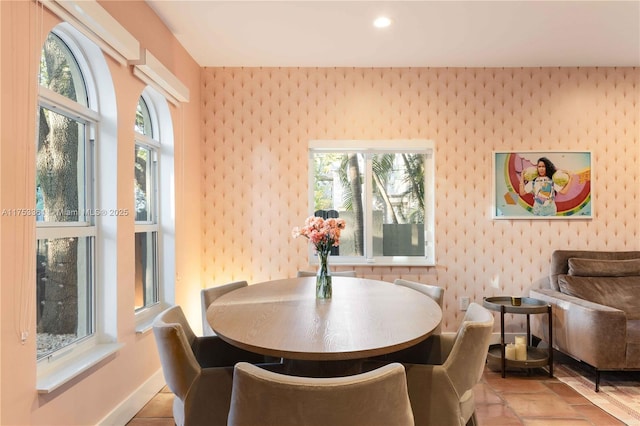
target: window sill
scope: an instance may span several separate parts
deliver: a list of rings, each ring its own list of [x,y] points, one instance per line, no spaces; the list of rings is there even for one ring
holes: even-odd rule
[[[135,330],[136,334],[144,334],[152,330],[152,327],[155,317],[153,317],[145,320],[139,321],[141,322],[136,322]]]
[[[378,266],[419,267],[432,267],[436,266],[436,261],[430,258],[410,256],[400,256],[378,257],[371,259],[366,259],[362,257],[336,256],[330,256],[329,263],[330,268],[337,266],[363,266],[374,267]],[[309,263],[312,265],[318,265],[317,257],[314,256],[309,259]]]
[[[38,375],[37,382],[37,392],[40,394],[46,394],[50,393],[79,375],[96,365],[100,362],[121,349],[124,345],[120,343],[110,343],[108,344],[99,344],[77,355],[71,357],[63,362],[58,366],[45,373]]]
[[[144,334],[152,330],[152,326],[154,321],[157,316],[171,305],[164,303],[159,303],[146,309],[141,310],[135,314],[135,330],[136,334]]]

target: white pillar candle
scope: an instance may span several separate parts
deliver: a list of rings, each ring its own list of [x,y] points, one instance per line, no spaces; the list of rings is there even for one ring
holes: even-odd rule
[[[526,337],[524,336],[515,336],[515,344],[521,343],[526,345]]]
[[[516,343],[515,346],[515,359],[518,360],[526,360],[527,358],[527,348],[525,344],[523,343]]]
[[[516,358],[516,348],[514,344],[510,343],[506,345],[505,350],[505,358],[511,360],[515,360]]]

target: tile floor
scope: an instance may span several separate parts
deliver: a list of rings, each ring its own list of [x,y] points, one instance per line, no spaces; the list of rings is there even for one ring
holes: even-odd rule
[[[624,424],[594,405],[567,385],[554,378],[549,378],[547,372],[541,369],[532,371],[528,374],[524,372],[509,372],[504,379],[500,373],[486,368],[481,381],[475,388],[476,398],[476,411],[479,424],[489,426],[499,425],[510,426],[522,425],[527,426],[611,426]],[[131,426],[173,426],[172,409],[173,394],[165,387],[127,424]],[[573,362],[560,356],[556,358],[557,362]]]

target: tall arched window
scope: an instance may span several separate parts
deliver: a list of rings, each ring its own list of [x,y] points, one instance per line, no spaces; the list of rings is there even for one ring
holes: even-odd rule
[[[52,30],[43,45],[39,73],[36,162],[36,253],[37,357],[38,361],[37,386],[39,392],[49,392],[122,347],[117,341],[117,218],[131,213],[117,208],[117,181],[113,178],[117,173],[117,111],[114,86],[105,57],[99,47],[67,23],[61,23]]]
[[[93,186],[95,165],[94,146],[99,115],[90,105],[87,86],[91,83],[81,69],[79,61],[65,41],[55,33],[49,33],[42,50],[39,78],[40,85],[36,164],[37,248],[37,321],[38,359],[52,354],[70,344],[91,336],[95,331],[95,239],[97,234],[94,190]]]
[[[174,177],[173,130],[172,119],[166,98],[151,86],[147,86],[143,91],[138,102],[134,127],[135,135],[134,160],[134,185],[133,192],[135,211],[135,295],[134,306],[136,318],[136,331],[141,332],[148,330],[155,316],[174,301],[175,252]]]
[[[135,307],[136,311],[151,307],[159,302],[158,251],[159,214],[158,203],[158,165],[160,144],[157,126],[153,122],[150,107],[152,103],[145,101],[144,95],[139,98],[136,112],[135,129],[136,133],[135,150],[134,190],[135,208]]]

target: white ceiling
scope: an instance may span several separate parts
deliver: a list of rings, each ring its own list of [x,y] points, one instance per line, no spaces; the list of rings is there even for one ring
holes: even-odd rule
[[[287,1],[146,0],[200,66],[208,66],[365,67],[512,67],[547,66],[640,66],[640,0],[626,1],[316,1],[295,0]],[[371,21],[382,13],[393,19],[393,25],[383,30],[375,29]]]

